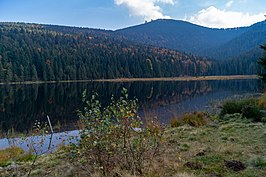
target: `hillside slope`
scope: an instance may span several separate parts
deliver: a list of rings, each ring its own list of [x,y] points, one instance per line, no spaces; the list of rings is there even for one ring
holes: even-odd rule
[[[212,57],[217,59],[232,58],[236,58],[240,56],[243,58],[243,57],[247,59],[254,60],[254,57],[250,56],[250,54],[254,55],[256,57],[256,61],[258,59],[261,53],[260,49],[259,51],[260,45],[266,44],[266,21],[264,21],[255,24],[249,27],[248,30],[239,36],[233,39],[226,43],[214,48],[209,49],[206,53],[207,53]]]
[[[156,20],[148,23],[119,30],[114,33],[122,35],[127,39],[136,42],[157,46],[173,49],[211,58],[221,60],[229,59],[233,59],[244,55],[247,53],[255,52],[251,55],[260,55],[259,50],[255,50],[256,48],[258,49],[260,45],[266,43],[266,21],[259,22],[249,27],[236,28],[228,29],[218,29],[208,28],[200,26],[187,22],[175,20]]]
[[[207,75],[211,73],[211,69],[212,61],[172,50],[162,48],[147,46],[130,42],[128,40],[117,38],[109,31],[81,28],[57,26],[35,24],[13,23],[0,23],[0,82],[42,80],[47,81],[96,79],[130,77],[169,77],[185,75]]]
[[[187,22],[174,20],[157,20],[144,24],[123,29],[115,31],[117,34],[124,35],[128,39],[133,41],[156,46],[164,47],[172,49],[176,49],[181,51],[193,53],[199,55],[205,55],[207,49],[217,47],[228,42],[246,32],[248,28],[219,29],[214,29],[200,26]]]

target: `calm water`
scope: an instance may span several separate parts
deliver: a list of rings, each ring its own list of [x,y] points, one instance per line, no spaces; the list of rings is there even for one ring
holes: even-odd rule
[[[91,93],[94,91],[99,94],[99,98],[104,105],[108,104],[112,94],[118,98],[120,94],[120,90],[124,87],[128,89],[130,97],[137,97],[139,100],[139,114],[143,117],[158,117],[159,121],[163,123],[168,123],[171,118],[178,116],[184,113],[199,110],[211,110],[213,102],[231,98],[237,95],[262,93],[263,87],[262,83],[258,80],[232,80],[228,81],[186,81],[164,82],[142,82],[120,83],[98,83],[94,82],[86,83],[73,83],[51,84],[25,85],[4,85],[0,86],[0,128],[3,131],[13,128],[17,131],[25,132],[32,127],[36,120],[46,121],[46,114],[50,116],[53,125],[62,131],[78,129],[75,125],[78,119],[75,111],[82,108],[81,95],[85,88]]]

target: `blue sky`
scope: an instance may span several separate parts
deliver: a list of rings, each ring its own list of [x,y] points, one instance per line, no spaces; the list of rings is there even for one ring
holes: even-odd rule
[[[142,23],[146,20],[161,18],[169,18],[190,21],[190,22],[205,26],[223,28],[229,27],[246,26],[265,19],[266,9],[265,0],[195,0],[0,0],[0,21],[23,22],[27,22],[51,24],[88,27],[107,29],[117,29]]]

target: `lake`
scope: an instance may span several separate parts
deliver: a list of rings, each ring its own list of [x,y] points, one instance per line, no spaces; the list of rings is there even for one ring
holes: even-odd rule
[[[228,80],[206,81],[170,81],[164,82],[160,81],[146,82],[120,82],[122,83],[102,82],[72,83],[42,84],[24,85],[0,85],[0,124],[2,132],[12,129],[19,132],[27,132],[34,124],[36,120],[41,121],[46,121],[46,116],[49,115],[53,125],[58,132],[75,130],[79,128],[77,122],[78,121],[77,110],[82,108],[82,92],[86,89],[91,94],[96,91],[99,95],[99,99],[103,105],[107,105],[110,101],[112,95],[118,98],[123,87],[128,89],[130,98],[136,97],[139,101],[139,113],[141,117],[148,118],[152,118],[156,117],[162,123],[167,124],[172,118],[180,116],[185,113],[200,110],[212,111],[215,102],[243,95],[252,95],[262,93],[263,89],[263,83],[256,79],[250,79],[246,80]]]

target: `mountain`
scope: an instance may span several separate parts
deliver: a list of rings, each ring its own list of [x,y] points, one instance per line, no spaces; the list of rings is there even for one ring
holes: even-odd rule
[[[128,39],[133,41],[151,45],[169,48],[200,55],[203,55],[206,49],[213,48],[226,43],[235,38],[246,32],[248,28],[221,29],[215,29],[199,26],[188,22],[176,20],[167,20],[158,20],[152,21],[148,23],[119,30],[116,31],[117,34],[124,35]]]
[[[256,74],[258,69],[256,60],[261,56],[261,51],[258,47],[260,43],[265,43],[265,21],[253,25],[249,27],[230,29],[214,29],[203,27],[186,22],[170,20],[157,20],[145,24],[115,31],[96,29],[49,25],[20,23],[0,23],[0,82],[23,81],[37,81],[84,80],[141,77],[167,77],[213,75]]]
[[[156,20],[140,25],[131,27],[118,30],[115,33],[119,35],[123,35],[126,39],[137,42],[150,45],[164,47],[208,57],[210,58],[222,60],[240,56],[253,51],[255,52],[254,55],[258,55],[259,50],[253,50],[266,42],[266,21],[260,22],[249,27],[234,28],[228,29],[217,29],[204,27],[187,22],[175,20]]]
[[[112,31],[82,28],[35,24],[15,23],[0,23],[0,82],[41,80],[46,81],[104,79],[128,77],[174,77],[186,75],[194,76],[197,75],[209,75],[213,74],[212,66],[214,61],[168,49],[138,44],[116,36]]]
[[[209,49],[206,53],[211,57],[213,58],[220,59],[230,59],[239,58],[239,57],[248,59],[248,57],[251,61],[255,59],[256,61],[261,56],[262,50],[260,49],[260,45],[262,45],[266,43],[266,21],[262,21],[262,22],[257,23],[249,27],[248,30],[243,33],[239,36],[236,37],[232,39],[226,43],[214,48]]]

